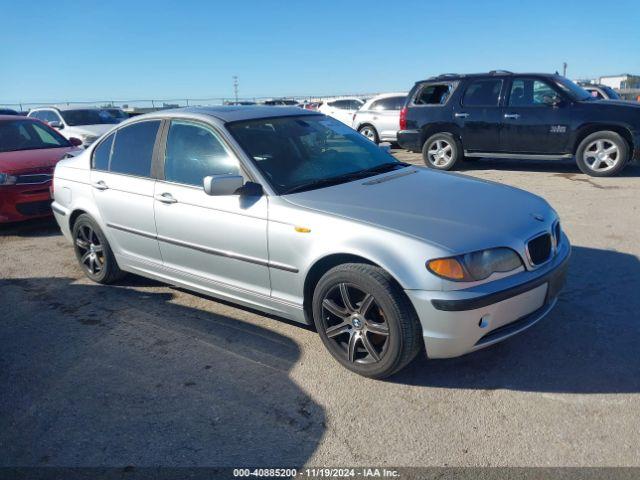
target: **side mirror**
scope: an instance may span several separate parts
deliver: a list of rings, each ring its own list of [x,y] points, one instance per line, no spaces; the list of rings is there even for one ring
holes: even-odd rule
[[[48,122],[48,125],[53,128],[58,129],[63,129],[63,124],[59,121],[50,121],[52,122]]]
[[[556,107],[560,106],[562,102],[562,98],[558,95],[544,95],[543,100],[544,104],[549,106]]]
[[[74,146],[78,147],[83,145],[83,141],[80,139],[75,137],[71,137],[70,139],[69,137],[69,142]]]
[[[390,154],[391,152],[391,144],[388,142],[383,142],[378,144],[379,148],[385,152]]]
[[[204,177],[203,184],[204,190],[207,195],[213,196],[234,195],[244,184],[244,178],[239,175],[224,174],[226,175],[215,175]]]

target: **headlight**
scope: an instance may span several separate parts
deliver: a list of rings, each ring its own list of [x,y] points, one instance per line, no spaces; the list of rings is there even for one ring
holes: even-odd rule
[[[4,173],[0,173],[0,185],[13,185],[17,182],[17,177]]]
[[[522,261],[518,254],[514,251],[508,248],[495,248],[470,253],[453,257],[436,259],[428,261],[426,265],[428,270],[438,276],[450,280],[464,282],[468,282],[484,280],[494,273],[508,272],[516,269],[522,266]]]

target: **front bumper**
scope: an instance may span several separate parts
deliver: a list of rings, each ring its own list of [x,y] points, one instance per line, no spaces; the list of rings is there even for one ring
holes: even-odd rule
[[[27,220],[27,219],[50,216],[51,212],[50,204],[51,202],[51,195],[49,190],[50,182],[34,185],[12,185],[0,187],[0,223]]]
[[[549,313],[555,305],[558,295],[564,284],[571,250],[568,239],[564,236],[559,250],[554,259],[536,271],[517,274],[511,277],[470,289],[445,292],[410,290],[405,291],[413,304],[421,323],[428,358],[451,358],[484,348],[510,337],[532,326]]]

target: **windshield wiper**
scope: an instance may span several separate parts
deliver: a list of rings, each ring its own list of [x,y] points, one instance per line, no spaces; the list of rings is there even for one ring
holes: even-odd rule
[[[411,165],[404,162],[388,162],[366,169],[365,169],[355,173],[365,174],[372,173],[383,173],[395,170],[399,168],[403,168]]]
[[[395,170],[400,167],[403,168],[410,165],[410,164],[402,162],[388,162],[366,169],[344,174],[339,176],[320,179],[315,180],[295,186],[285,191],[283,194],[288,194],[339,184],[377,174]]]

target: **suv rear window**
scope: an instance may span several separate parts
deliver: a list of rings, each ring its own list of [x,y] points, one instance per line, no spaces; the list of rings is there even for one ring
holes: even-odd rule
[[[479,79],[471,82],[466,89],[461,103],[466,106],[497,106],[499,102],[499,98],[503,81],[500,79]]]
[[[452,90],[452,84],[447,83],[443,84],[429,84],[422,87],[416,96],[413,104],[420,105],[441,105],[445,104]]]
[[[404,105],[407,96],[395,96],[393,97],[389,97],[375,101],[370,105],[369,110],[381,111],[390,110],[401,110]]]

